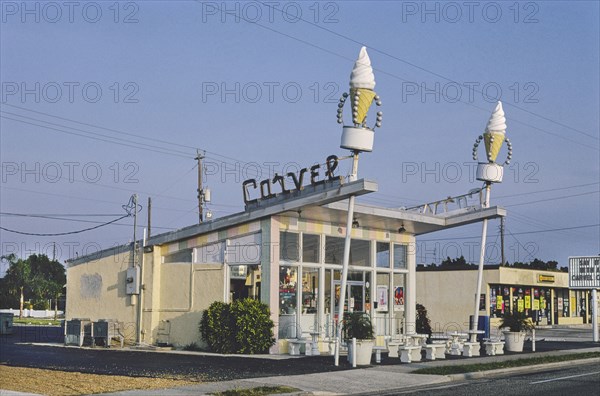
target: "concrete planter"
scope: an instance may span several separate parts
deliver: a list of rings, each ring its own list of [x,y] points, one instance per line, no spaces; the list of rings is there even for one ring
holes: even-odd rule
[[[505,339],[505,345],[506,351],[513,352],[522,352],[525,338],[526,334],[525,332],[517,332],[503,331]]]
[[[374,340],[356,340],[356,365],[368,365],[371,363],[372,353],[375,342]],[[348,358],[350,363],[352,363],[352,357],[355,352],[352,347],[351,341],[349,342],[348,349]]]

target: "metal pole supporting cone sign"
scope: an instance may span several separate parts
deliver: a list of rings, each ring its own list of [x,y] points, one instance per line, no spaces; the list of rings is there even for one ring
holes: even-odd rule
[[[477,161],[477,149],[483,139],[486,151],[487,162],[478,163],[476,176],[477,180],[484,181],[485,185],[485,197],[482,203],[482,209],[488,208],[490,204],[491,185],[494,183],[501,183],[503,176],[503,165],[509,165],[512,158],[512,144],[509,139],[505,137],[506,131],[506,121],[502,106],[502,102],[498,101],[497,105],[488,122],[485,133],[477,138],[473,148],[473,160]],[[474,312],[472,320],[470,324],[470,342],[476,342],[477,336],[480,306],[480,299],[483,277],[483,273],[485,257],[485,247],[487,235],[487,226],[488,220],[484,218],[482,226],[482,233],[480,255],[478,269],[476,292],[474,298]],[[504,142],[506,142],[508,151],[507,158],[502,165],[496,163],[497,156]]]
[[[358,58],[354,65],[350,80],[350,93],[344,93],[340,99],[337,112],[337,120],[339,124],[343,124],[343,108],[348,97],[351,106],[352,116],[352,125],[343,127],[340,147],[351,150],[353,154],[353,165],[349,181],[357,181],[359,152],[371,152],[373,148],[374,136],[374,129],[381,126],[383,113],[378,111],[375,125],[371,128],[367,127],[366,120],[368,111],[374,100],[377,106],[381,106],[380,97],[374,92],[375,82],[370,60],[365,47],[362,47]],[[336,327],[335,348],[335,365],[338,366],[344,313],[344,308],[346,301],[347,280],[350,252],[352,225],[354,214],[355,195],[349,196],[341,280],[340,294]]]

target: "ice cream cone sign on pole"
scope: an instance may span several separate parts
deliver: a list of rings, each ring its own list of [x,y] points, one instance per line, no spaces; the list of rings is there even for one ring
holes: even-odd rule
[[[473,148],[473,159],[476,160],[478,159],[477,153],[478,147],[482,140],[484,141],[486,152],[487,163],[479,163],[477,170],[477,179],[486,182],[502,182],[503,170],[503,165],[509,165],[512,157],[512,145],[510,141],[506,136],[506,120],[502,105],[499,100],[490,118],[484,133],[477,138]],[[497,157],[504,142],[506,142],[508,151],[507,157],[502,166],[496,163]]]
[[[338,123],[343,124],[343,108],[348,98],[351,105],[352,117],[352,125],[343,127],[341,147],[355,151],[372,151],[374,138],[374,129],[381,126],[383,112],[377,112],[376,122],[372,128],[367,127],[367,114],[374,100],[377,106],[381,106],[381,102],[379,97],[374,90],[376,84],[370,59],[367,52],[366,47],[362,47],[358,58],[355,62],[350,78],[350,88],[349,93],[344,93],[340,99],[337,112],[337,119]]]
[[[512,157],[512,144],[506,136],[506,120],[502,106],[502,104],[499,100],[488,122],[485,132],[476,139],[473,149],[473,160],[477,161],[478,157],[477,155],[478,147],[483,139],[485,146],[487,162],[479,162],[477,168],[476,179],[485,182],[485,190],[484,201],[481,203],[482,209],[488,208],[490,204],[491,184],[502,182],[503,172],[503,165],[508,165]],[[471,336],[470,341],[475,349],[479,344],[476,343],[478,333],[479,315],[481,310],[480,303],[480,299],[483,280],[483,274],[487,233],[487,217],[482,220],[482,232],[476,291],[474,297],[474,311],[470,324],[470,328],[469,332]],[[496,163],[498,154],[504,142],[507,142],[507,157],[504,163],[500,165]],[[480,355],[477,348],[477,352],[472,355]]]
[[[370,60],[365,47],[361,47],[359,56],[354,65],[350,78],[350,93],[344,93],[340,99],[337,112],[337,120],[339,124],[343,124],[343,108],[348,97],[351,104],[352,118],[352,126],[344,125],[342,135],[340,148],[352,150],[353,160],[352,171],[348,179],[351,183],[357,179],[358,171],[358,160],[360,152],[371,152],[373,148],[374,136],[374,127],[380,127],[383,113],[378,111],[375,125],[371,128],[367,127],[366,122],[367,114],[374,100],[377,106],[381,106],[381,102],[374,90],[375,82],[373,71]],[[343,256],[340,292],[340,300],[338,305],[335,346],[335,365],[339,366],[339,356],[344,314],[352,230],[355,196],[351,195],[348,200],[348,207],[346,223],[346,231]]]

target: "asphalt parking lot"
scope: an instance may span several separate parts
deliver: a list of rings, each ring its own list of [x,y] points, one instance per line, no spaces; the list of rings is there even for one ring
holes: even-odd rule
[[[226,380],[318,373],[351,369],[350,365],[342,357],[339,368],[333,365],[333,357],[328,356],[294,357],[280,359],[253,357],[207,355],[195,353],[171,353],[138,351],[126,348],[90,348],[62,347],[63,335],[61,327],[45,326],[15,326],[13,335],[3,335],[0,339],[0,364],[12,366],[40,368],[100,374],[185,379],[199,381],[228,381]],[[536,352],[594,347],[598,345],[585,339],[571,341],[572,337],[568,337],[563,341],[554,337],[554,341],[537,341]],[[388,359],[384,353],[381,365],[400,365],[399,359]],[[526,357],[532,353],[532,342],[526,342],[524,352],[520,355]],[[448,360],[452,359],[463,360],[467,363],[475,363],[478,359],[448,356]],[[538,332],[538,339],[544,332]]]

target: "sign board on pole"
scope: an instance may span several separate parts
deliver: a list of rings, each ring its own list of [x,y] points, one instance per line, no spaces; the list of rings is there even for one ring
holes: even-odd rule
[[[569,257],[569,265],[568,269],[569,275],[569,288],[574,289],[600,289],[600,256],[579,256],[577,257]]]

